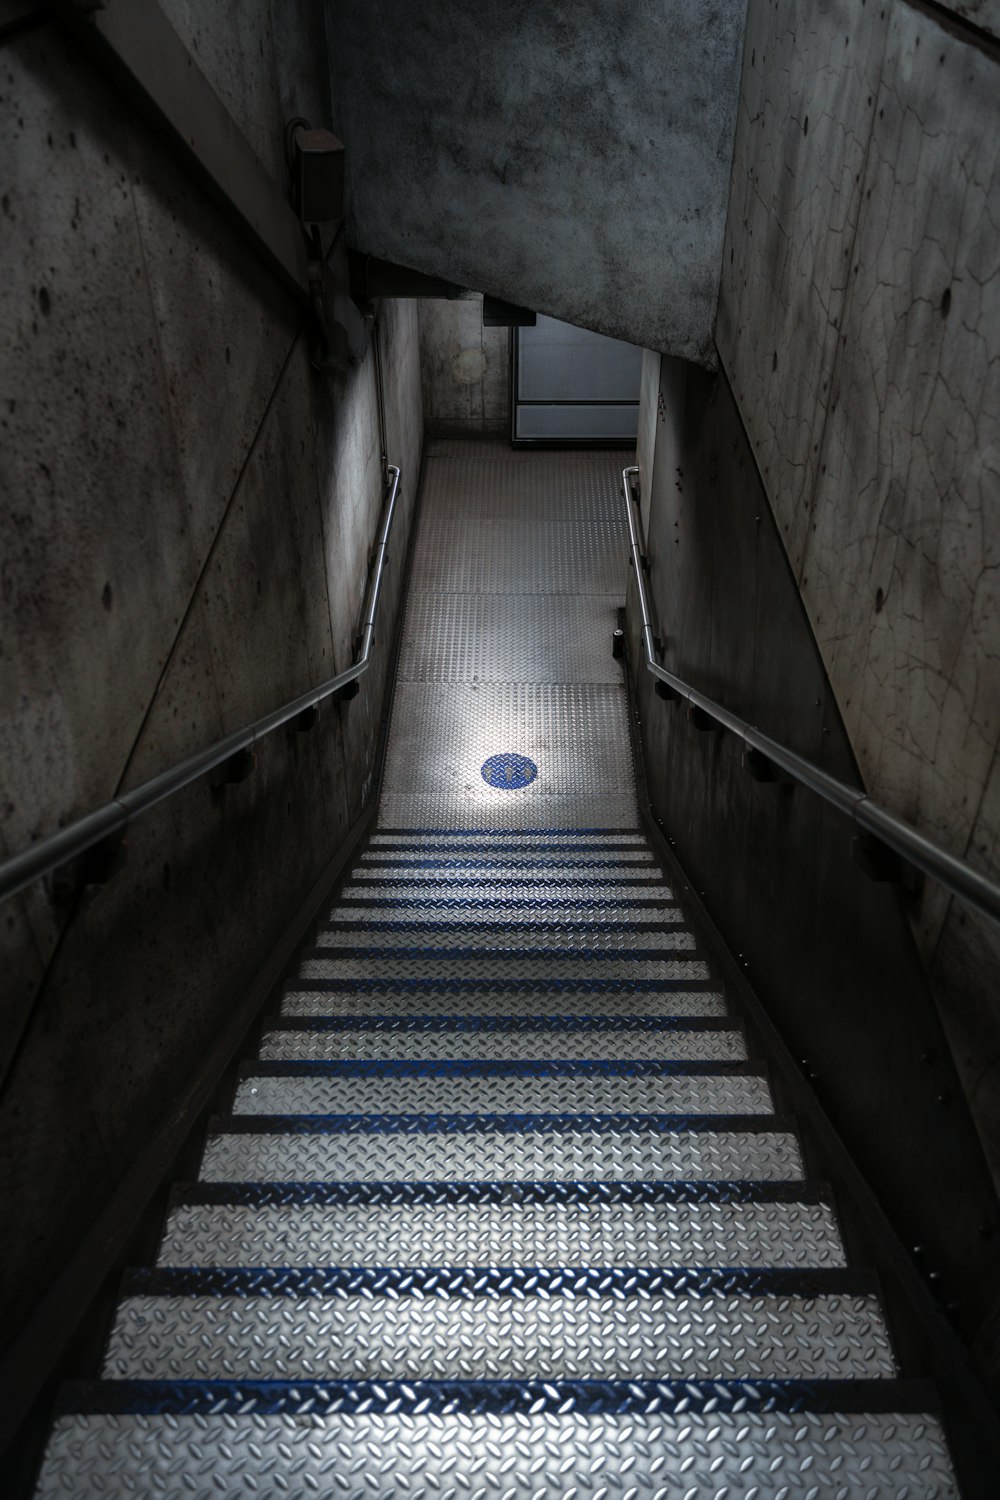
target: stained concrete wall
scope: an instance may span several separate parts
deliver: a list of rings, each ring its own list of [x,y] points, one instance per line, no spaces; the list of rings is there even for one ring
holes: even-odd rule
[[[421,376],[426,427],[440,433],[510,433],[509,367],[511,334],[507,328],[483,328],[481,293],[453,300],[426,299],[420,302],[419,313]]]
[[[675,0],[670,6],[623,6],[615,0],[581,0],[575,5],[538,5],[531,0],[441,5],[397,0],[327,0],[337,130],[346,141],[352,236],[358,248],[502,297],[583,327],[705,363],[714,363],[713,332],[745,13],[745,0]]]
[[[697,729],[679,703],[668,704],[654,695],[653,680],[642,668],[634,586],[629,598],[630,660],[651,799],[689,879],[704,901],[859,1167],[906,1248],[920,1246],[919,1271],[934,1272],[941,1295],[986,1378],[1000,1393],[1000,1364],[995,1347],[1000,1314],[995,1272],[1000,1219],[989,1175],[899,892],[869,879],[852,858],[849,826],[840,814],[803,788],[757,783],[744,768],[738,738]],[[659,405],[649,490],[649,579],[666,666],[849,786],[859,784],[852,748],[727,380],[663,361],[658,378]],[[877,1247],[864,1240],[855,1249],[867,1262],[877,1257]]]
[[[345,377],[315,374],[299,312],[136,116],[51,22],[0,50],[0,210],[7,253],[0,291],[0,703],[0,850],[9,853],[339,670],[349,662],[381,494],[374,356]],[[419,464],[422,429],[416,308],[397,302],[382,311],[388,453],[404,477],[373,669],[352,703],[327,706],[311,735],[274,735],[259,746],[251,779],[218,793],[198,782],[129,830],[127,869],[106,887],[81,890],[70,877],[47,880],[0,908],[0,1187],[6,1215],[0,1262],[0,1339],[13,1333],[135,1159],[338,844],[367,794]],[[322,26],[306,4],[272,28],[267,4],[204,10],[173,3],[168,8],[262,158],[277,173],[286,115],[327,112]]]
[[[783,0],[750,12],[718,325],[719,345],[864,782],[874,796],[993,878],[1000,878],[1000,611],[996,585],[1000,532],[1000,71],[997,50],[905,3],[876,7],[840,0],[823,7]],[[1000,940],[994,930],[931,885],[913,918],[986,1147],[1000,1181]],[[989,6],[964,7],[987,25]]]

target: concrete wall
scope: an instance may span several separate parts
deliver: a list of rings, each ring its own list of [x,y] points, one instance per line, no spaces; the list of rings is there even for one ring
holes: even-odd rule
[[[851,857],[850,827],[838,813],[804,789],[757,783],[743,767],[739,739],[695,728],[681,705],[656,698],[651,677],[641,669],[634,588],[629,599],[630,657],[652,802],[683,866],[804,1072],[906,1247],[923,1246],[918,1268],[940,1277],[939,1290],[986,1375],[1000,1390],[1000,1362],[993,1347],[1000,1314],[995,1272],[1000,1223],[992,1185],[898,890],[869,880]],[[859,784],[852,749],[727,380],[662,361],[649,499],[650,586],[665,647],[664,664],[748,720],[848,784]]]
[[[1000,71],[996,50],[900,1],[881,8],[840,0],[823,7],[783,0],[750,13],[719,314],[718,342],[865,785],[877,798],[995,878],[1000,876],[1000,674],[1000,604],[996,584],[1000,534]],[[1000,1182],[1000,938],[933,886],[915,915],[916,927],[987,1149]],[[996,8],[965,6],[985,26]]]
[[[483,328],[481,294],[476,294],[456,300],[421,300],[419,307],[421,377],[425,420],[429,429],[441,433],[510,433],[509,367],[511,334],[507,328]]]
[[[343,378],[313,372],[299,313],[154,137],[51,23],[0,50],[0,210],[7,253],[0,289],[0,766],[0,851],[11,852],[348,664],[381,497],[374,356]],[[0,1184],[6,1225],[0,1257],[0,1338],[12,1334],[137,1155],[358,813],[367,789],[419,465],[422,430],[416,309],[396,302],[382,312],[389,457],[403,468],[402,498],[373,670],[355,701],[325,708],[311,735],[275,735],[259,746],[251,779],[218,793],[199,782],[130,829],[127,870],[106,887],[80,890],[71,877],[48,880],[0,908]],[[268,166],[281,170],[281,132],[288,113],[327,114],[322,25],[313,6],[277,8],[262,3],[205,9],[176,1],[168,9]]]
[[[614,337],[711,364],[716,357],[712,339],[744,24],[745,0],[673,0],[673,4],[623,6],[616,0],[580,0],[571,6],[490,0],[445,6],[401,0],[327,0],[337,130],[347,142],[352,237],[357,247]]]

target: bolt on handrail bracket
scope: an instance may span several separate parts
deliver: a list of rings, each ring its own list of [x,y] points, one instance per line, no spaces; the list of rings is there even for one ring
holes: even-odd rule
[[[391,482],[384,502],[376,545],[371,563],[354,660],[351,667],[241,729],[187,757],[165,771],[86,814],[0,863],[0,901],[4,900],[103,841],[121,834],[131,821],[272,733],[335,695],[342,696],[364,675],[370,663],[379,600],[400,480],[400,467],[389,465]]]
[[[646,670],[659,682],[742,741],[782,771],[848,816],[858,831],[870,835],[967,904],[993,920],[1000,923],[1000,886],[874,801],[864,791],[845,784],[775,739],[771,738],[660,665],[656,658],[656,638],[650,609],[646,575],[647,566],[641,524],[630,479],[640,472],[637,465],[622,469],[622,487],[628,521],[631,557],[635,576]]]

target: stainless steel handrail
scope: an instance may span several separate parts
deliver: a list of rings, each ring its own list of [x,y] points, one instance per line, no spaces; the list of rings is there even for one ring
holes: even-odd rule
[[[622,469],[622,485],[628,520],[631,553],[642,625],[642,638],[646,669],[659,681],[771,763],[847,815],[858,830],[870,835],[969,905],[993,919],[1000,922],[1000,886],[949,852],[911,825],[872,800],[864,791],[852,788],[729,711],[656,662],[656,637],[649,604],[646,576],[647,567],[641,525],[630,480],[640,470],[634,465]]]
[[[0,863],[0,902],[108,838],[121,833],[135,818],[243,751],[249,750],[261,739],[357,681],[369,666],[374,637],[374,629],[400,478],[399,466],[390,465],[391,484],[383,506],[381,522],[372,560],[352,666],[252,723],[178,762],[174,766],[108,802]]]

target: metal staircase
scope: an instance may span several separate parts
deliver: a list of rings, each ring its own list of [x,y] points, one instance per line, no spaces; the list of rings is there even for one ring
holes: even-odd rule
[[[42,1470],[40,1495],[390,1497],[394,1500],[886,1500],[958,1494],[931,1387],[901,1379],[874,1277],[848,1265],[830,1192],[807,1177],[793,1119],[776,1114],[766,1067],[748,1058],[746,1039],[638,824],[624,694],[608,641],[625,569],[613,454],[514,455],[501,446],[456,443],[431,447],[377,832],[359,858],[238,1081],[229,1114],[212,1122],[197,1183],[175,1188],[155,1265],[126,1277],[98,1383],[67,1387]]]

